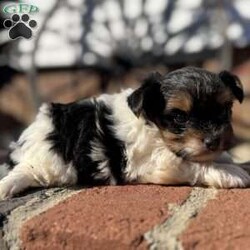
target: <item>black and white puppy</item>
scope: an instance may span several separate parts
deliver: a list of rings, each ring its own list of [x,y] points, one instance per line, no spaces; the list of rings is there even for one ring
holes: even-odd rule
[[[4,199],[12,196],[30,187],[68,186],[77,184],[88,185],[117,185],[129,183],[151,183],[169,185],[183,184],[211,186],[221,188],[245,187],[250,184],[250,175],[240,167],[236,165],[228,158],[221,161],[216,160],[222,153],[228,149],[232,135],[231,118],[231,110],[234,99],[243,102],[243,92],[241,84],[237,77],[225,71],[218,74],[212,73],[198,68],[188,67],[174,71],[163,76],[157,73],[151,75],[143,83],[141,87],[136,90],[129,89],[113,95],[104,94],[97,98],[88,99],[68,104],[43,104],[35,120],[22,134],[17,142],[10,145],[11,152],[9,158],[9,162],[1,166],[2,178],[0,182],[0,198]]]

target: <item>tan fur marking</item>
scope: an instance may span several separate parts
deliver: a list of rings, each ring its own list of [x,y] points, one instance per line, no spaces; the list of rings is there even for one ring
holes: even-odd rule
[[[186,112],[189,112],[191,110],[192,104],[192,99],[190,95],[188,93],[184,92],[177,92],[174,96],[173,94],[172,97],[168,100],[167,109],[178,109],[182,110]]]
[[[185,135],[184,140],[186,145],[189,145],[195,148],[199,148],[203,144],[202,142],[204,138],[204,134],[199,130],[193,129],[188,129],[185,133]]]
[[[184,136],[181,137],[177,134],[172,133],[168,131],[161,131],[161,134],[163,139],[166,143],[167,146],[176,152],[177,152],[182,149],[183,149],[184,144],[186,147],[190,147],[193,148],[197,150],[201,150],[203,146],[203,143],[202,143],[204,136],[201,132],[201,131],[193,129],[189,129],[185,132]]]

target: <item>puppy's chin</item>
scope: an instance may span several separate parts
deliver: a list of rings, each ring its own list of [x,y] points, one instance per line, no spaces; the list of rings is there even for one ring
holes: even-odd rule
[[[185,157],[184,160],[194,162],[198,162],[202,163],[211,162],[215,160],[222,152],[221,149],[220,151],[212,152],[203,152],[199,154]]]
[[[179,148],[179,151],[173,151],[176,155],[184,160],[184,161],[195,162],[203,163],[210,162],[214,161],[223,151],[222,149],[217,149],[219,150],[213,151],[207,150],[203,148],[196,148],[194,149],[189,147],[185,148],[185,147],[180,150]]]

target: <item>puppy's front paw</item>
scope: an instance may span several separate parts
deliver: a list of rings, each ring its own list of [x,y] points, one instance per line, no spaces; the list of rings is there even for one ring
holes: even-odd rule
[[[247,163],[243,163],[239,164],[239,168],[240,167],[250,174],[250,162],[245,162]]]
[[[238,166],[234,165],[229,165],[224,168],[219,170],[221,175],[220,174],[221,179],[220,179],[219,183],[220,188],[241,188],[250,186],[250,175],[244,170]]]
[[[241,188],[250,186],[250,175],[244,170],[238,166],[233,164],[216,164],[211,166],[207,167],[201,171],[201,175],[200,175],[199,179],[201,183],[212,187],[221,188]]]
[[[230,177],[230,180],[226,182],[223,186],[223,187],[228,188],[235,188],[246,187],[250,186],[250,177],[248,173],[240,173],[236,176]]]

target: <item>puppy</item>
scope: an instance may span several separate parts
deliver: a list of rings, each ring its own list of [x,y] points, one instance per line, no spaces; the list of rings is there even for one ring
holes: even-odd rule
[[[216,74],[195,67],[186,67],[162,76],[157,72],[149,76],[137,90],[128,89],[118,94],[110,95],[104,94],[97,98],[88,99],[68,104],[43,104],[35,120],[22,134],[17,142],[10,145],[9,161],[1,167],[3,177],[0,182],[0,195],[1,199],[9,198],[30,187],[68,186],[78,184],[90,186],[97,185],[119,185],[129,183],[150,183],[168,185],[188,184],[225,188],[247,187],[250,183],[250,177],[247,172],[232,162],[229,157],[218,160],[219,156],[229,148],[232,136],[231,117],[233,100],[243,101],[243,93],[242,86],[238,78],[226,71]]]

